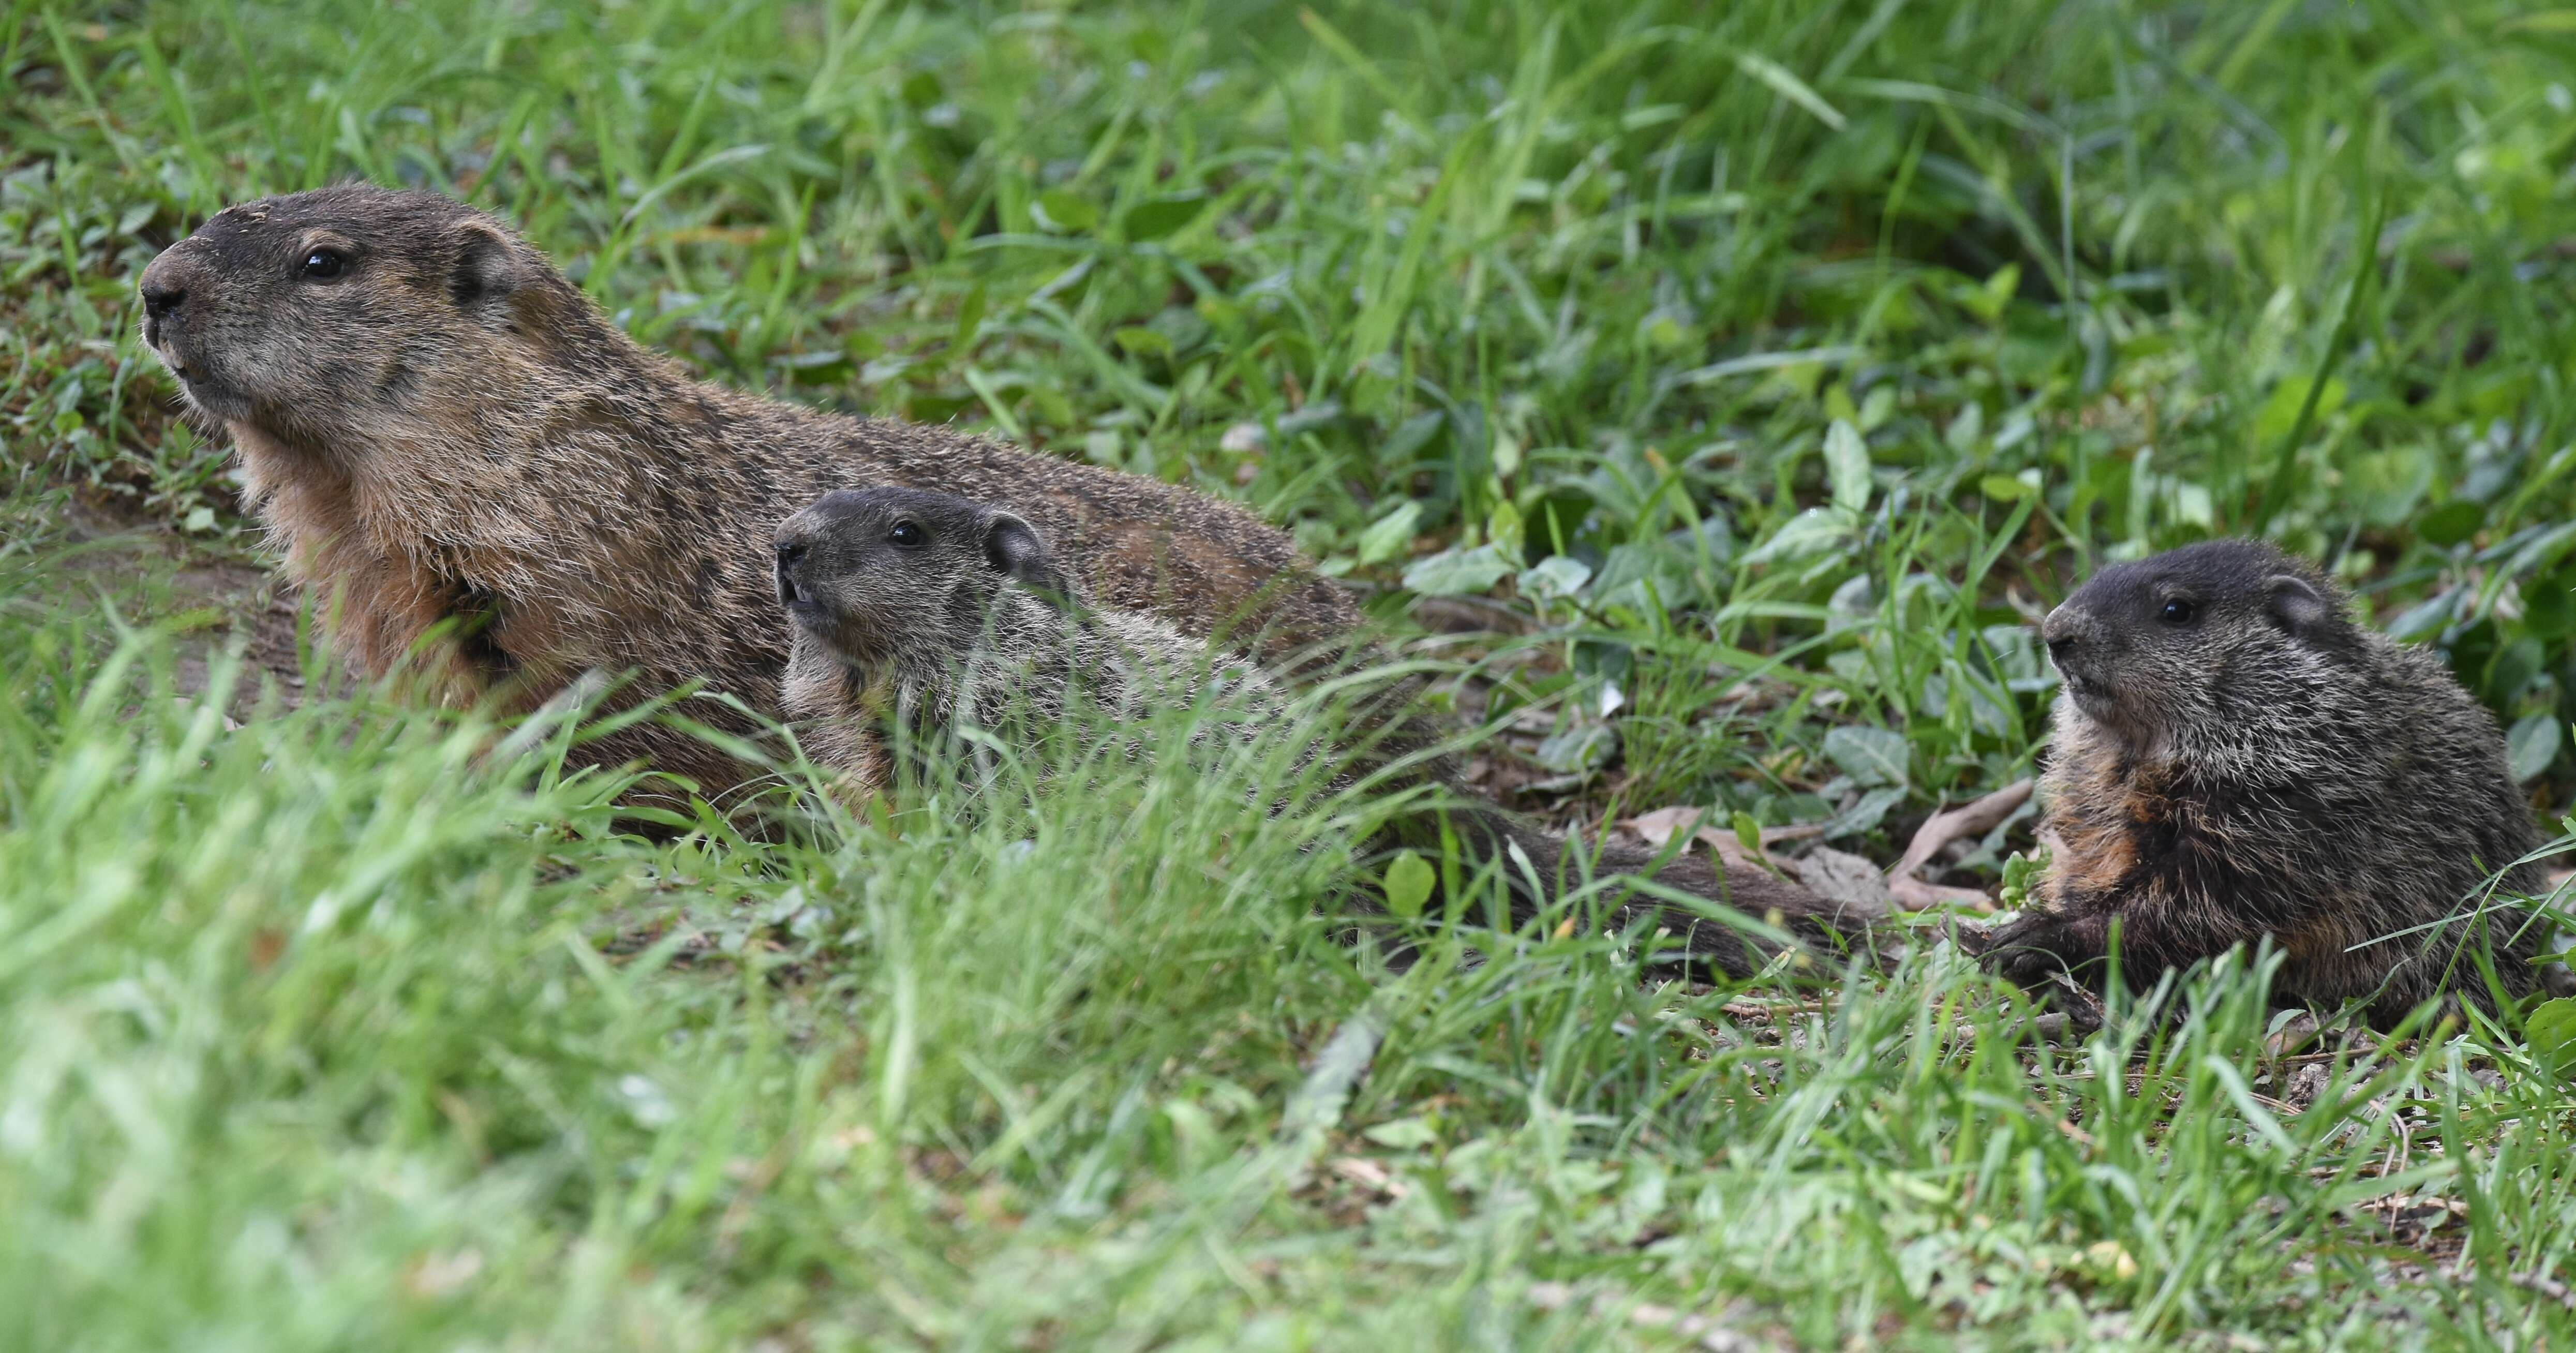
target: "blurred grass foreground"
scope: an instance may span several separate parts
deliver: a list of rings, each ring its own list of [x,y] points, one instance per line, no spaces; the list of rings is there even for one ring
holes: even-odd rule
[[[349,684],[273,587],[222,446],[174,419],[175,389],[137,344],[133,279],[153,253],[229,201],[352,177],[445,189],[510,216],[636,334],[719,379],[833,407],[945,422],[1245,500],[1283,525],[1445,673],[1434,694],[1487,734],[1469,769],[1484,788],[1571,830],[1684,804],[1886,864],[1928,815],[2029,773],[2053,686],[2027,624],[2096,565],[2221,532],[2263,533],[2332,565],[2381,625],[2436,648],[2498,717],[2545,822],[2576,793],[2576,402],[2575,10],[2475,0],[1125,3],[61,4],[11,0],[0,24],[0,1347],[53,1350],[1131,1348],[2538,1348],[2576,1345],[2576,1113],[2561,1045],[2509,1024],[2346,1039],[2265,1006],[2266,955],[2196,971],[2182,1019],[2127,1014],[2085,1043],[2038,1042],[2018,998],[1929,942],[1890,972],[1716,990],[1655,980],[1612,943],[1558,930],[1431,929],[1400,974],[1335,919],[1371,805],[1321,793],[1263,812],[1292,755],[1119,769],[1060,794],[1036,765],[982,787],[938,779],[855,821],[790,766],[770,792],[811,812],[780,839],[747,839],[705,807],[649,840],[614,810],[627,778],[563,771],[579,708],[504,728]],[[2030,841],[2026,814],[1939,862],[1952,885],[1991,888]]]

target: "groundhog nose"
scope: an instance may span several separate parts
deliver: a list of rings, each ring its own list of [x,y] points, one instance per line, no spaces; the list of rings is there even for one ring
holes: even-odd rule
[[[797,567],[806,557],[806,547],[802,542],[782,541],[775,545],[775,575],[777,599],[782,606],[792,606],[808,597],[798,585],[796,577]]]
[[[149,318],[164,319],[179,307],[187,296],[189,280],[183,259],[179,257],[175,247],[171,250],[165,251],[146,268],[139,282],[139,292]]]
[[[2081,638],[2076,618],[2062,605],[2047,616],[2041,628],[2041,634],[2053,661],[2062,668],[2081,648]]]
[[[159,284],[148,281],[141,287],[141,296],[148,316],[156,320],[164,319],[181,304],[187,294],[183,288]]]

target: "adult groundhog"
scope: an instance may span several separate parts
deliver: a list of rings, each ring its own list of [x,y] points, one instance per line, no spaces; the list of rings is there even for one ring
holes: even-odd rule
[[[830,493],[787,519],[775,536],[776,592],[795,631],[784,702],[815,762],[848,774],[860,790],[882,789],[893,777],[896,730],[927,747],[963,723],[1024,736],[1052,727],[1078,698],[1115,719],[1135,720],[1177,703],[1204,705],[1210,726],[1250,741],[1290,716],[1284,693],[1267,676],[1152,617],[1093,606],[1033,525],[1008,512],[947,493],[878,488]],[[1516,924],[1552,893],[1557,870],[1579,871],[1567,844],[1488,804],[1469,802],[1454,809],[1453,824],[1473,841],[1542,877],[1512,892]],[[1708,897],[1725,897],[1754,916],[1773,910],[1812,941],[1826,939],[1813,895],[1764,873],[1738,870],[1722,879],[1701,859],[1670,860],[1656,873],[1661,882]],[[1622,902],[1598,918],[1612,931],[1649,918],[1680,937],[1670,954],[1741,975],[1767,960],[1769,952],[1727,927],[1639,902]],[[1596,870],[1633,873],[1651,861],[1636,851],[1610,848],[1594,853]]]
[[[2383,1027],[2437,995],[2489,1004],[2481,947],[2509,999],[2534,990],[2543,931],[2516,899],[2547,891],[2536,867],[2521,861],[2540,841],[2508,771],[2495,722],[2430,655],[2355,624],[2338,589],[2318,571],[2264,543],[2222,539],[2107,568],[2050,614],[2042,632],[2065,685],[2057,705],[2045,828],[2058,838],[2033,911],[1991,935],[1988,950],[2005,974],[2028,984],[2063,966],[2098,982],[2114,921],[2122,966],[2142,988],[2167,971],[2267,936],[2286,954],[2273,991],[2284,1002],[2330,1007],[2361,1000]],[[2490,899],[2483,885],[2498,870],[2503,881]]]
[[[154,260],[141,278],[145,337],[199,412],[230,429],[257,514],[283,549],[289,574],[335,606],[334,638],[355,667],[371,676],[395,670],[440,631],[425,661],[455,699],[506,691],[533,702],[584,670],[635,671],[641,692],[697,680],[774,715],[787,643],[771,602],[770,533],[791,509],[836,486],[895,484],[947,488],[1000,504],[1051,533],[1073,568],[1113,603],[1158,614],[1194,635],[1238,628],[1273,657],[1352,634],[1360,615],[1339,587],[1312,572],[1287,536],[1238,506],[1170,484],[1011,449],[957,431],[824,413],[703,383],[633,342],[540,254],[491,217],[437,194],[347,184],[228,208]],[[714,792],[741,779],[741,767],[699,739],[645,725],[592,752],[608,761],[639,755]],[[705,701],[691,712],[742,732],[751,724]]]

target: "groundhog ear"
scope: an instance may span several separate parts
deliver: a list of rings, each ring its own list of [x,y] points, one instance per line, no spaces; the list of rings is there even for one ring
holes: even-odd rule
[[[2334,606],[2311,582],[2294,574],[2280,574],[2267,580],[2268,610],[2286,632],[2301,637],[2313,635],[2324,629],[2333,618]]]
[[[1061,595],[1064,590],[1063,582],[1044,543],[1032,526],[1018,516],[997,512],[992,514],[985,525],[984,544],[987,560],[992,567],[1036,591]]]
[[[459,308],[472,309],[487,301],[510,294],[521,285],[522,271],[517,249],[506,233],[487,222],[468,218],[452,228],[456,247],[448,282],[450,297]]]

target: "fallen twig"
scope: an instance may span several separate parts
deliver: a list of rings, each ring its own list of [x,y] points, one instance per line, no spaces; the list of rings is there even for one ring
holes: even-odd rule
[[[1912,911],[1963,906],[1984,910],[1992,910],[1992,901],[1982,890],[1931,884],[1908,876],[1897,876],[1887,879],[1887,889],[1896,901]]]
[[[2576,1289],[2537,1270],[2529,1273],[2510,1275],[2509,1281],[2559,1303],[2570,1310],[2576,1310]]]

